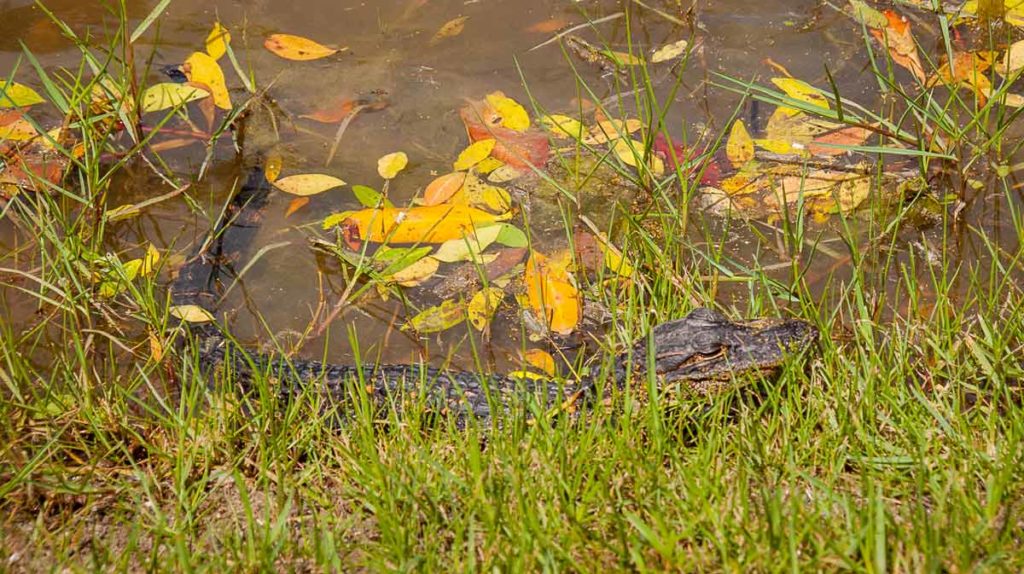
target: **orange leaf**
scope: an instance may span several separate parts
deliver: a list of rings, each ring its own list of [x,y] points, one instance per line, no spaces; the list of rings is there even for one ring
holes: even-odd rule
[[[556,17],[545,20],[532,25],[525,29],[526,32],[541,33],[551,33],[562,29],[569,25],[571,22],[565,18]]]
[[[873,133],[870,129],[857,126],[853,126],[834,131],[815,138],[812,142],[807,145],[807,149],[811,154],[821,156],[831,156],[840,155],[845,153],[849,150],[818,144],[825,144],[849,146],[855,146],[863,144]]]
[[[310,198],[305,196],[303,197],[297,197],[291,200],[289,203],[285,213],[285,217],[288,217],[309,203]]]
[[[566,335],[572,332],[580,322],[580,296],[566,267],[557,264],[542,254],[533,251],[526,265],[524,278],[526,285],[529,304],[534,313],[543,319],[550,330],[558,334]]]
[[[361,241],[401,243],[440,243],[472,234],[478,228],[511,218],[513,213],[497,215],[463,205],[439,205],[435,206],[404,208],[364,209],[350,213],[340,224],[350,243]]]
[[[920,60],[917,49],[911,30],[909,21],[897,13],[891,10],[885,10],[884,13],[888,21],[888,25],[884,30],[871,29],[872,35],[888,50],[891,57],[894,62],[910,71],[922,84],[926,79],[924,68]]]
[[[334,103],[326,107],[312,112],[308,114],[301,114],[300,117],[305,118],[322,123],[336,123],[341,121],[351,113],[352,109],[356,106],[357,102],[355,99],[348,98],[335,101]]]
[[[461,189],[465,181],[466,176],[466,172],[453,172],[438,177],[431,182],[427,187],[424,193],[423,200],[423,205],[430,206],[437,205],[445,202],[457,192]]]
[[[331,48],[306,38],[288,34],[272,34],[264,42],[265,48],[282,58],[297,61],[306,61],[320,59],[337,53],[348,48]]]

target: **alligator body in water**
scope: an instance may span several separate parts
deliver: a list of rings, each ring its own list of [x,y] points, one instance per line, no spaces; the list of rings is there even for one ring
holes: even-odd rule
[[[461,425],[471,417],[485,424],[530,397],[551,409],[580,411],[594,404],[605,386],[596,375],[568,383],[443,370],[417,364],[357,366],[329,364],[311,360],[294,360],[246,350],[229,341],[216,324],[189,325],[190,339],[197,345],[200,363],[204,369],[226,369],[244,387],[256,376],[272,377],[284,398],[310,391],[324,393],[333,401],[348,402],[361,387],[378,405],[396,405],[410,399],[421,401],[431,411],[454,416]],[[771,371],[780,365],[787,354],[802,351],[817,338],[817,330],[805,321],[769,319],[734,321],[711,309],[698,309],[681,319],[656,326],[650,334],[616,357],[613,369],[602,379],[622,389],[632,377],[646,372],[648,364],[653,364],[660,385],[675,385],[701,393],[727,388],[751,371]],[[261,170],[254,170],[246,183],[237,190],[218,223],[180,271],[170,288],[174,305],[198,305],[213,313],[225,280],[234,278],[229,271],[247,249],[256,231],[271,188]],[[649,363],[649,345],[654,354]]]

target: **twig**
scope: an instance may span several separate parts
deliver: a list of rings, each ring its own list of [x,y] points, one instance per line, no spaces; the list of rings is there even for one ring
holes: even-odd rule
[[[341,140],[349,124],[357,114],[369,105],[359,105],[354,107],[348,116],[341,122],[335,135],[334,141],[328,155],[324,165],[329,166],[335,156]]]

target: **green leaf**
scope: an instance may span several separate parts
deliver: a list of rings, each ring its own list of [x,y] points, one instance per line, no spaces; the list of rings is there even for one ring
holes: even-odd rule
[[[393,208],[394,204],[379,192],[365,185],[354,185],[352,188],[356,198],[364,207],[371,208],[384,207],[389,208]]]
[[[511,224],[505,223],[498,224],[501,228],[495,239],[495,242],[508,247],[517,248],[528,247],[528,240],[524,231]]]

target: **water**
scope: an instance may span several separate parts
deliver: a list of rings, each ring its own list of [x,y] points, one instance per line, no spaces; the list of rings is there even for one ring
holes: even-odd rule
[[[467,141],[457,111],[464,101],[498,89],[525,103],[524,79],[533,98],[552,111],[571,111],[577,92],[573,66],[600,99],[613,94],[613,79],[595,67],[565,57],[557,43],[531,50],[552,35],[529,28],[553,18],[572,23],[614,15],[623,9],[619,3],[542,0],[472,1],[410,0],[359,2],[308,0],[247,2],[176,0],[139,45],[136,58],[152,58],[151,81],[162,81],[160,67],[181,62],[199,48],[216,18],[233,32],[233,49],[277,108],[285,174],[318,171],[334,174],[351,184],[381,185],[375,163],[382,154],[403,149],[411,158],[409,167],[394,181],[389,195],[401,206],[448,166]],[[715,72],[764,81],[777,74],[764,59],[784,65],[793,75],[818,86],[827,86],[826,65],[845,96],[873,107],[877,96],[859,27],[829,5],[814,1],[701,1],[687,14],[670,2],[650,3],[671,16],[634,4],[627,16],[609,20],[579,34],[624,49],[627,33],[649,48],[696,36],[704,46],[687,72],[667,118],[676,137],[724,130],[741,98],[709,85]],[[336,266],[318,259],[305,242],[325,214],[358,207],[349,186],[319,195],[290,217],[284,214],[292,197],[275,192],[252,253],[275,244],[247,270],[241,287],[227,301],[233,331],[242,339],[265,346],[276,335],[286,344],[308,326],[318,305],[330,307],[346,287]],[[464,327],[421,339],[397,328],[415,307],[436,303],[428,294],[417,301],[366,297],[341,312],[327,336],[312,338],[302,353],[351,362],[351,340],[358,340],[362,359],[401,362],[422,358],[464,366],[474,366],[474,354],[500,371],[515,363],[521,345],[519,322],[506,319],[495,327],[490,345]],[[857,236],[868,254],[865,269],[888,268],[890,274],[874,277],[882,290],[893,290],[916,241],[924,248],[916,256],[947,248],[950,260],[968,264],[988,259],[987,240],[1013,253],[1019,240],[1010,221],[1011,207],[992,179],[974,186],[953,178],[932,183],[965,199],[961,222],[943,246],[941,225],[929,224],[905,230],[895,240],[868,225]],[[113,224],[108,249],[136,258],[150,241],[171,257],[186,255],[206,231],[210,220],[180,196],[151,207],[140,217]],[[78,64],[78,52],[37,7],[23,2],[0,3],[0,69],[12,70],[24,41],[49,71]],[[702,224],[715,240],[726,232],[725,250],[739,264],[784,264],[790,257],[764,225],[761,239],[742,226],[710,221]],[[216,214],[244,169],[227,137],[216,146],[206,177],[186,192],[209,214]],[[384,111],[360,114],[348,127],[336,158],[323,167],[337,126],[318,124],[299,117],[330,102],[384,92],[390,104]],[[817,237],[831,254],[804,250],[807,284],[818,294],[851,276],[850,261],[837,235],[824,226]],[[283,31],[350,48],[343,55],[312,62],[286,62],[261,47],[264,36]],[[135,203],[170,191],[145,163],[135,161],[118,176],[108,204]],[[77,32],[104,36],[117,21],[95,4],[64,0],[47,5]],[[11,254],[2,266],[32,270],[31,243],[7,219],[0,222],[0,246]],[[34,299],[11,287],[5,290],[7,320],[23,326],[36,320]],[[186,181],[200,170],[205,150],[192,146],[163,154],[166,161]],[[468,15],[463,34],[431,44],[430,39],[443,22]],[[719,300],[742,307],[750,289],[723,283]],[[269,152],[269,129],[257,127],[245,155]],[[156,2],[127,2],[134,25]],[[227,61],[222,59],[235,102],[245,95]],[[654,67],[663,91],[672,84],[667,67]],[[545,239],[557,243],[558,221],[549,219]],[[743,107],[739,114],[763,122],[768,113]],[[32,76],[24,60],[17,79],[30,84]],[[909,272],[925,278],[933,269],[921,263]],[[926,22],[915,21],[919,37],[929,37]],[[788,285],[788,269],[772,275]],[[699,247],[707,236],[699,230],[692,240]],[[901,312],[896,301],[882,313]],[[893,256],[897,265],[880,265]]]

